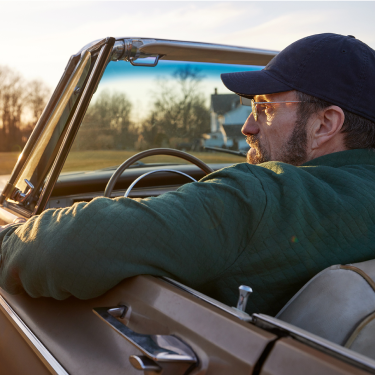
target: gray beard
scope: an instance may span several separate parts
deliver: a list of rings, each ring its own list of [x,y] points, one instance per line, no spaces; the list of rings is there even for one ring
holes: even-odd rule
[[[303,164],[307,159],[307,153],[306,149],[307,145],[307,135],[306,128],[307,120],[298,119],[295,124],[293,131],[290,137],[280,149],[278,155],[274,161],[278,161],[297,166]],[[248,163],[253,164],[259,164],[265,162],[271,161],[271,157],[260,141],[258,135],[247,136],[246,140],[250,147],[256,150],[256,154],[254,155],[247,153],[247,159]]]

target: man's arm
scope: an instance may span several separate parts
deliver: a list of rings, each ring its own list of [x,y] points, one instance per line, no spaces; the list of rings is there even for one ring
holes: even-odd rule
[[[16,293],[24,289],[33,297],[46,296],[62,299],[72,295],[83,299],[92,298],[102,294],[127,277],[142,274],[173,277],[193,287],[206,283],[217,277],[234,262],[250,239],[262,216],[265,205],[265,195],[260,183],[245,167],[237,166],[212,174],[202,182],[185,185],[177,191],[157,197],[140,200],[125,198],[110,199],[98,198],[89,203],[79,203],[68,208],[46,211],[39,216],[31,218],[27,223],[9,231],[4,235],[1,250],[3,260],[0,275],[0,286],[12,293]]]

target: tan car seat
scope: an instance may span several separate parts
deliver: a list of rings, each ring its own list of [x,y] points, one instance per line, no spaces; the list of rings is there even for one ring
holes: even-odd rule
[[[347,265],[334,265],[322,271],[309,281],[284,307],[275,317],[305,330],[374,359],[375,357],[375,259],[365,262]]]

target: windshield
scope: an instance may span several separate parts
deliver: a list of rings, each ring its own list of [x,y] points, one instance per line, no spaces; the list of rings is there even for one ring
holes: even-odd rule
[[[226,89],[219,78],[221,73],[249,70],[260,70],[260,67],[242,65],[172,61],[161,60],[156,67],[147,67],[133,66],[127,61],[114,61],[109,63],[84,118],[62,172],[95,170],[117,166],[132,155],[143,150],[160,147],[174,148],[188,152],[208,163],[232,164],[245,161],[244,156],[218,152],[204,147],[211,147],[246,152],[249,147],[240,131],[252,108],[240,105],[239,97]],[[143,164],[156,163],[160,164],[177,163],[185,163],[182,159],[165,156],[157,156],[143,159]]]

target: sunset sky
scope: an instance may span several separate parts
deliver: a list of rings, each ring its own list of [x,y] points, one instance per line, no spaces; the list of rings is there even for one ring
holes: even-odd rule
[[[28,79],[41,78],[52,88],[56,85],[71,54],[75,53],[88,42],[108,36],[145,37],[211,42],[269,49],[280,50],[292,42],[307,35],[325,32],[331,32],[354,35],[375,49],[375,2],[324,2],[244,1],[227,2],[207,1],[203,2],[155,1],[150,2],[112,1],[34,1],[20,2],[14,1],[0,1],[1,8],[0,19],[0,36],[1,46],[0,65],[7,65],[15,69]]]

